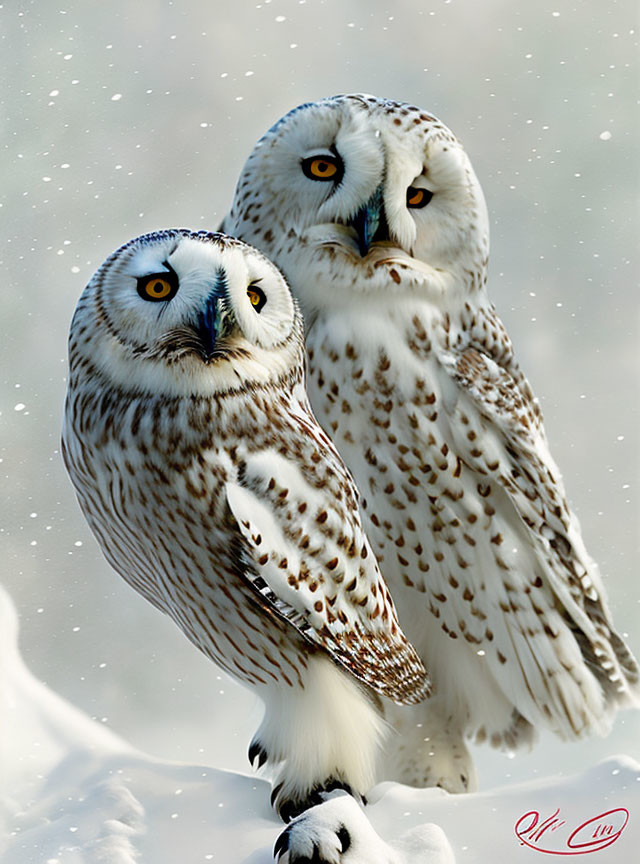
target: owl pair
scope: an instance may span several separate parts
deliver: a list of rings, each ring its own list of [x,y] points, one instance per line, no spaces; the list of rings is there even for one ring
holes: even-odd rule
[[[83,511],[110,564],[131,586],[173,619],[195,645],[237,679],[255,688],[265,703],[265,716],[250,746],[250,758],[274,772],[274,803],[285,820],[340,786],[362,797],[378,777],[460,791],[475,788],[475,773],[466,742],[471,737],[509,750],[529,744],[540,727],[569,739],[607,730],[617,707],[638,702],[638,666],[612,625],[600,576],[585,548],[549,450],[538,406],[487,294],[488,220],[482,193],[464,149],[442,122],[412,106],[366,96],[342,96],[299,107],[280,120],[256,145],[241,175],[222,234],[173,230],[143,236],[123,246],[97,271],[80,299],[72,324],[63,454]],[[304,312],[305,325],[280,270]]]

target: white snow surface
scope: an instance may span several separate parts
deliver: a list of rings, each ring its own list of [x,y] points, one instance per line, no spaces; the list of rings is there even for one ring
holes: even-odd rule
[[[269,805],[270,784],[256,777],[203,766],[161,761],[138,751],[62,699],[30,674],[17,648],[17,615],[9,597],[0,587],[0,860],[5,864],[193,864],[210,861],[219,864],[266,864],[273,861],[273,846],[283,829]],[[416,790],[389,782],[375,787],[364,811],[344,793],[304,813],[288,830],[289,852],[283,847],[282,864],[291,860],[357,864],[472,864],[552,861],[571,851],[571,861],[593,864],[635,863],[640,839],[640,764],[623,755],[589,767],[574,777],[553,777],[482,793],[454,796],[437,789]],[[529,815],[519,823],[531,850],[516,837],[515,823],[533,810],[539,814],[537,827],[528,831],[536,816]],[[337,831],[346,829],[350,842],[343,854]],[[555,815],[555,821],[540,834],[546,819]],[[582,824],[581,832],[570,841],[571,834]],[[624,826],[616,840],[606,845]]]

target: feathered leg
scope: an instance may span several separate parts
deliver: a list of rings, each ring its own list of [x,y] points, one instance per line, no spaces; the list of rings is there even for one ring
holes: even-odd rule
[[[377,757],[386,731],[386,725],[369,692],[328,658],[319,653],[311,657],[303,679],[304,689],[283,686],[266,689],[260,693],[265,702],[265,715],[250,747],[250,756],[272,769],[274,775],[272,802],[285,822],[322,800],[321,793],[342,787],[361,799],[375,782]]]

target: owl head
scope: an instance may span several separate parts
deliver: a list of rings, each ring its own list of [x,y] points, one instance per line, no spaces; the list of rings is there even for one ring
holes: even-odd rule
[[[225,230],[261,248],[284,270],[307,315],[327,304],[361,302],[363,292],[394,304],[400,297],[435,291],[445,293],[481,287],[485,280],[488,250],[488,217],[482,191],[465,152],[458,140],[440,121],[417,107],[364,95],[345,95],[303,105],[287,114],[264,135],[250,155],[240,177],[230,212],[223,223]]]
[[[91,279],[79,301],[71,324],[69,353],[71,375],[88,370],[123,390],[171,395],[210,395],[272,381],[302,365],[301,316],[279,270],[261,253],[242,242],[222,234],[173,229],[146,234],[128,242],[109,257]]]

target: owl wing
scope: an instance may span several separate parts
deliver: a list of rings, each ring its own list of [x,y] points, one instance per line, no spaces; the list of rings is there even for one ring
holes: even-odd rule
[[[549,645],[558,639],[557,654],[562,658],[561,635],[558,620],[566,623],[580,648],[583,658],[612,702],[638,682],[638,667],[631,653],[613,628],[600,575],[584,546],[577,519],[569,509],[559,471],[550,454],[539,409],[526,380],[514,362],[505,367],[479,347],[469,347],[459,352],[449,352],[439,358],[456,386],[453,397],[459,417],[465,417],[469,423],[452,423],[451,432],[460,461],[482,477],[476,491],[482,496],[490,485],[501,487],[512,510],[507,519],[515,517],[534,561],[534,574],[518,573],[501,559],[496,545],[497,570],[504,573],[504,592],[500,603],[502,611],[514,615],[519,625],[517,638],[530,636],[534,655],[540,649],[534,638],[544,632]],[[497,544],[501,538],[491,538]]]
[[[286,460],[274,451],[247,456],[240,482],[226,484],[227,502],[239,528],[245,565],[244,575],[256,592],[258,600],[269,611],[287,620],[309,642],[324,649],[351,673],[379,693],[399,703],[418,703],[429,694],[430,682],[422,663],[400,629],[394,605],[361,525],[354,488],[346,494],[338,489],[335,501],[327,494],[326,488],[317,488],[291,460]]]

